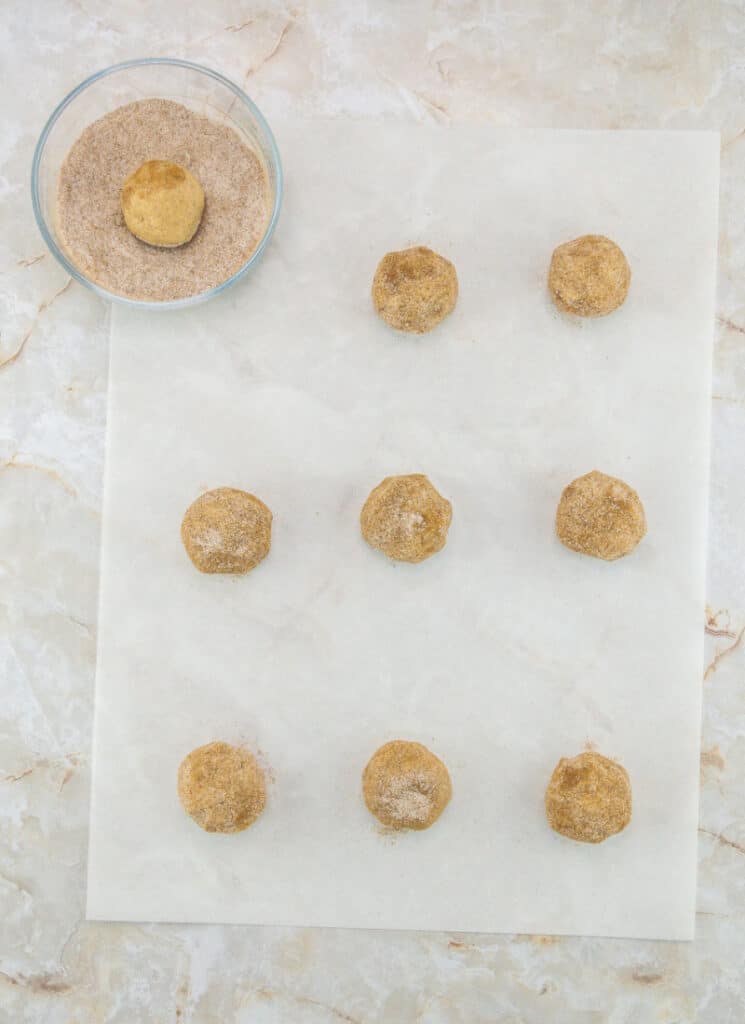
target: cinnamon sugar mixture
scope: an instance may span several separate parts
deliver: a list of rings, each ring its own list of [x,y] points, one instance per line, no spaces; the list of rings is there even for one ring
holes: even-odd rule
[[[271,211],[273,197],[263,164],[232,127],[214,122],[170,100],[149,99],[122,106],[89,125],[71,148],[61,168],[58,187],[58,232],[68,258],[89,278],[112,292],[137,300],[166,301],[187,297],[217,286],[239,270],[261,242]],[[167,249],[148,246],[127,230],[120,205],[120,192],[125,179],[145,161],[154,159],[169,160],[193,172],[205,190],[206,202],[201,224],[193,239],[182,247]]]

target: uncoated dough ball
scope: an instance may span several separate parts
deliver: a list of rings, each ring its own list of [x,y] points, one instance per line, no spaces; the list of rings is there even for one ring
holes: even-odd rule
[[[450,800],[452,792],[450,776],[444,763],[423,745],[415,742],[396,740],[385,744],[375,752],[363,772],[363,795],[368,810],[385,826],[398,830],[408,829],[421,830],[428,828],[438,819]]]
[[[623,830],[631,820],[632,804],[631,786],[627,772],[621,765],[595,752],[589,751],[572,758],[562,758],[553,772],[545,794],[545,806],[547,818],[552,829],[569,838],[581,842],[598,843]]]
[[[586,235],[561,245],[553,251],[549,274],[549,288],[555,304],[563,311],[583,317],[597,317],[609,314],[623,303],[628,293],[631,276],[630,268],[623,252],[612,240],[600,235]]]
[[[237,489],[224,487],[204,493],[189,506],[182,521],[181,536],[185,549],[196,568],[203,573],[223,573],[244,574],[264,560],[270,549],[271,539],[272,513],[262,501],[253,495]]]
[[[426,247],[419,246],[401,251],[390,252],[380,261],[373,280],[372,295],[376,311],[392,327],[398,330],[420,334],[430,331],[453,311],[458,295],[458,281],[454,266],[446,259]]]
[[[562,493],[556,513],[556,532],[562,543],[574,551],[607,560],[613,560],[628,554],[637,546],[646,533],[646,520],[643,505],[636,491],[623,481],[594,470],[569,484]]]
[[[127,228],[138,238],[151,245],[162,247],[177,247],[189,241],[196,232],[201,220],[205,202],[204,192],[198,180],[186,169],[176,164],[162,160],[152,160],[146,162],[127,178],[121,192],[121,206]]]
[[[446,542],[448,529],[452,519],[452,507],[450,502],[439,494],[426,476],[421,474],[386,477],[370,494],[362,509],[360,518],[363,537],[371,546],[380,550],[392,559],[414,563],[421,562],[442,549]]]
[[[250,826],[263,811],[266,803],[266,787],[264,773],[250,752],[223,742],[213,742],[193,750],[182,762],[178,771],[178,795],[183,808],[201,828],[208,832],[229,833],[239,832]]]

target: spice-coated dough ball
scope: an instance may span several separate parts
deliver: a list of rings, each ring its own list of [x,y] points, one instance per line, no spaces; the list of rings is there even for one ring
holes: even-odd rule
[[[619,764],[595,752],[589,751],[572,758],[562,758],[553,772],[545,794],[546,815],[551,828],[562,835],[579,842],[598,843],[623,830],[631,820],[632,806],[631,786],[626,770]]]
[[[136,237],[153,246],[166,247],[177,247],[189,241],[197,231],[203,214],[205,199],[202,187],[197,179],[186,169],[172,162],[161,160],[152,160],[144,163],[126,179],[121,192],[121,207],[127,227]]]
[[[556,513],[556,532],[562,543],[572,550],[606,560],[613,560],[629,554],[646,534],[646,519],[643,505],[636,491],[623,481],[595,470],[570,482],[562,493]]]
[[[619,307],[625,300],[629,290],[631,275],[630,267],[622,250],[612,240],[600,235],[586,235],[561,245],[553,251],[549,273],[549,290],[557,307],[563,311],[583,317],[598,317],[607,315]]]
[[[265,558],[271,547],[272,513],[262,501],[253,495],[237,489],[224,487],[204,493],[190,505],[183,518],[181,529],[182,542],[194,566],[204,573],[221,573],[242,574],[251,570]]]
[[[181,763],[178,772],[178,795],[184,811],[206,832],[233,833],[242,831],[250,826],[263,811],[266,803],[266,786],[264,774],[253,755],[246,750],[223,742],[213,742],[190,751]]]
[[[392,559],[414,563],[420,562],[444,548],[452,516],[452,505],[434,487],[424,474],[411,474],[386,478],[372,490],[362,509],[360,518],[363,537],[371,546],[380,550]]]
[[[372,297],[377,312],[388,325],[398,330],[420,334],[430,331],[453,311],[458,297],[458,280],[453,264],[428,248],[420,246],[400,251],[390,252],[380,261],[373,280]]]
[[[423,745],[415,742],[396,740],[381,746],[371,758],[363,772],[363,795],[368,810],[385,826],[398,830],[408,829],[421,830],[428,828],[438,819],[450,800],[452,793],[450,776],[444,763]]]

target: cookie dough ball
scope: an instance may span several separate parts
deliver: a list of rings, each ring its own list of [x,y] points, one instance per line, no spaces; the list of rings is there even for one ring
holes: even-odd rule
[[[125,180],[121,193],[121,206],[127,228],[139,239],[151,245],[161,247],[175,247],[185,244],[193,237],[201,221],[205,200],[204,193],[198,180],[186,169],[176,164],[162,160],[151,160],[143,164]]]
[[[556,513],[556,532],[562,543],[572,550],[606,560],[614,560],[630,553],[646,534],[646,521],[643,505],[636,491],[623,481],[595,470],[571,482],[562,493]]]
[[[368,809],[383,825],[398,830],[408,829],[421,830],[428,828],[438,819],[450,800],[452,793],[450,776],[444,763],[423,745],[415,742],[396,740],[384,745],[375,752],[364,770],[362,779],[364,800]]]
[[[545,794],[546,815],[551,828],[568,838],[581,842],[598,843],[623,830],[631,820],[632,804],[631,786],[627,772],[621,765],[595,752],[586,752],[572,758],[562,758],[553,772]]]
[[[197,498],[187,510],[182,521],[181,536],[185,549],[196,568],[203,573],[223,573],[242,574],[251,570],[263,560],[270,550],[272,513],[262,501],[253,495],[237,489],[222,487],[208,492]]]
[[[560,310],[583,317],[597,317],[609,314],[623,303],[629,291],[631,272],[623,251],[612,240],[600,235],[586,235],[561,245],[553,251],[549,274],[549,289],[555,303]]]
[[[421,334],[431,330],[454,310],[458,294],[458,281],[454,266],[446,259],[426,247],[420,246],[401,251],[390,252],[380,261],[373,280],[372,295],[376,310],[385,322],[397,330]]]
[[[423,473],[386,477],[370,494],[363,507],[360,516],[362,535],[371,546],[380,550],[392,559],[414,563],[420,562],[444,548],[452,516],[452,504],[439,493]]]
[[[266,803],[266,787],[264,773],[250,752],[223,742],[213,742],[192,750],[181,763],[178,772],[178,796],[184,810],[206,832],[233,833],[242,831],[250,826],[263,811]]]

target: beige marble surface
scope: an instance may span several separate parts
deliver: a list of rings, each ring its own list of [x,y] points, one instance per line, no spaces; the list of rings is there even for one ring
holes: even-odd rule
[[[188,8],[174,1],[8,0],[2,5],[0,125],[0,714],[0,1023],[252,1022],[478,1024],[741,1022],[745,1011],[745,642],[745,476],[741,467],[745,434],[745,78],[745,4],[712,0],[559,4],[553,2],[387,3],[310,0],[293,5],[218,0]],[[690,945],[568,939],[210,927],[114,926],[83,923],[103,439],[106,409],[107,309],[91,294],[69,281],[45,250],[32,219],[28,189],[29,163],[36,138],[53,104],[93,69],[145,54],[184,56],[216,67],[245,85],[270,118],[286,111],[431,120],[478,118],[519,126],[716,128],[722,132],[722,198],[719,291],[714,375],[711,519],[705,671],[697,940]]]

